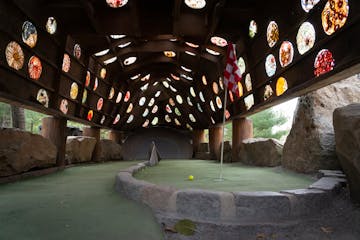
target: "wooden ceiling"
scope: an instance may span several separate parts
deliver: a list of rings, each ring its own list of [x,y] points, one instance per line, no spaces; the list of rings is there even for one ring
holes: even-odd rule
[[[165,126],[188,129],[203,129],[222,121],[224,91],[221,87],[221,79],[226,60],[226,47],[219,47],[211,42],[211,37],[218,36],[236,44],[237,55],[245,59],[246,69],[243,75],[243,96],[228,102],[227,108],[230,118],[245,116],[340,79],[345,73],[346,68],[356,73],[360,61],[359,36],[359,21],[360,3],[356,0],[349,0],[349,14],[346,24],[339,30],[330,36],[324,33],[321,23],[321,14],[328,0],[322,0],[308,13],[301,8],[301,0],[290,1],[286,0],[271,1],[259,0],[207,0],[204,9],[193,9],[187,6],[183,0],[129,0],[125,6],[118,8],[112,8],[103,0],[7,0],[0,3],[0,38],[0,51],[4,51],[10,41],[17,41],[23,48],[26,61],[32,55],[38,55],[43,63],[43,72],[39,81],[35,82],[28,77],[26,67],[18,72],[8,67],[5,60],[0,59],[1,73],[14,83],[0,79],[0,97],[5,100],[10,100],[34,107],[41,111],[98,126],[123,130],[132,130],[142,126],[147,120],[150,126]],[[278,65],[275,75],[270,77],[266,75],[264,66],[267,55],[272,53],[278,61],[280,44],[286,40],[294,45],[294,60],[288,67],[282,68]],[[306,21],[312,22],[316,32],[315,46],[307,53],[301,56],[296,49],[296,34],[301,24]],[[336,65],[332,71],[318,77],[314,75],[314,63],[317,53],[324,48],[329,49],[334,56]],[[36,26],[38,33],[38,43],[33,49],[28,47],[21,41],[21,27],[24,21],[30,21]],[[281,97],[275,94],[264,100],[264,90],[268,84],[275,91],[278,77],[285,77],[289,88]],[[280,38],[274,47],[269,47],[266,38],[266,31],[268,24],[272,20],[277,22],[280,32]],[[34,100],[39,87],[48,90],[50,107],[45,108]],[[58,26],[56,34],[50,36],[44,27],[48,17],[55,17]],[[60,70],[64,52],[71,56],[71,68],[67,74]],[[249,24],[250,20],[256,20],[258,32],[254,38],[249,37]],[[79,86],[79,93],[75,100],[68,97],[73,81]],[[68,100],[69,113],[64,114],[58,109],[62,99]],[[75,43],[81,46],[82,54],[80,59],[72,57]],[[250,95],[254,96],[254,105],[249,109],[245,106],[244,98]],[[252,78],[252,90],[246,90],[244,80],[247,73]],[[130,91],[130,100],[125,102],[123,97],[120,102],[115,101],[120,91],[123,96]],[[91,83],[89,87],[85,86],[86,71],[91,72]],[[107,74],[105,80],[99,77],[100,68],[106,68]],[[136,57],[136,61],[130,65],[123,64],[128,57]],[[104,108],[97,110],[98,98],[104,98]],[[99,82],[99,87],[95,92],[92,88],[96,77]],[[175,53],[174,57],[166,57],[163,51],[171,51]],[[108,98],[111,87],[116,91],[113,99]],[[88,97],[86,101],[82,103],[82,96],[86,88]],[[87,117],[91,109],[95,116],[88,122]],[[115,62],[106,65],[104,61],[115,57]],[[95,56],[94,54],[109,49],[105,55]],[[121,116],[119,122],[114,124],[117,113]],[[217,51],[218,55],[210,54],[209,50]],[[191,47],[187,43],[197,44],[197,48]],[[170,98],[175,102],[174,106],[168,103]],[[202,82],[204,76],[207,81],[207,86]],[[116,39],[111,35],[124,35]],[[146,107],[150,113],[144,117]],[[195,118],[195,122],[190,119],[189,113]],[[214,85],[220,90],[214,93]],[[221,104],[217,105],[217,100],[221,98]],[[149,79],[141,79],[150,74]]]

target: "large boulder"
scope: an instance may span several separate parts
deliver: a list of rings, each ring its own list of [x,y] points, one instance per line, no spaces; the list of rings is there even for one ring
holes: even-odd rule
[[[111,140],[103,139],[101,139],[99,145],[100,143],[100,155],[99,160],[102,161],[119,160],[123,159],[122,153],[122,149],[121,145]]]
[[[230,141],[224,141],[224,145],[223,162],[226,163],[231,163],[232,161],[232,145]],[[221,144],[220,146],[220,150],[219,151],[221,155]],[[216,160],[220,161],[220,157],[219,159]]]
[[[69,164],[70,163],[75,163],[88,162],[92,160],[92,157],[93,153],[96,143],[96,139],[92,137],[80,136],[69,136],[68,138],[67,136],[66,147],[66,158]]]
[[[353,199],[360,203],[360,104],[352,104],[345,107],[339,108],[334,111],[334,123],[336,146],[336,152],[339,159],[342,167],[347,177],[349,184],[351,195]]]
[[[293,125],[289,135],[285,143],[283,153],[283,163],[284,167],[300,172],[308,173],[315,172],[320,169],[339,169],[340,167],[335,151],[335,141],[332,121],[333,109],[347,105],[354,102],[360,102],[360,76],[354,76],[347,79],[320,89],[304,96],[300,98],[294,117]]]
[[[271,167],[281,165],[282,150],[283,146],[279,141],[275,139],[261,138],[250,138],[243,140],[239,153],[239,157],[240,161],[248,165],[263,166]]]
[[[16,129],[10,129],[2,128],[0,131],[0,177],[8,176],[28,171],[32,169],[44,168],[52,166],[56,164],[57,150],[56,146],[47,139],[40,135],[34,134]]]

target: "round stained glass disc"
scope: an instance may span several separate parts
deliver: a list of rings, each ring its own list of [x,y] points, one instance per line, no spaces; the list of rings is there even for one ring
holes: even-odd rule
[[[280,47],[279,54],[279,58],[280,64],[282,67],[286,67],[287,66],[293,61],[294,51],[292,43],[288,41],[283,41]]]
[[[304,22],[300,27],[297,34],[296,38],[298,51],[302,55],[306,52],[310,50],[313,46],[315,42],[316,35],[315,30],[312,24],[308,22]]]
[[[276,60],[274,56],[275,55],[269,54],[266,59],[265,63],[265,67],[266,73],[268,76],[268,77],[272,77],[275,74],[276,70]]]
[[[37,42],[37,32],[36,28],[31,22],[27,21],[26,20],[23,24],[22,29],[22,39],[24,43],[28,45],[28,46],[32,48],[35,47],[35,46]]]
[[[268,26],[267,29],[267,40],[269,47],[273,47],[277,42],[279,39],[279,29],[277,23],[273,21],[271,21]]]
[[[42,71],[42,65],[41,61],[38,57],[34,56],[32,56],[29,60],[28,65],[28,69],[29,75],[31,79],[38,80],[40,78]]]
[[[16,70],[20,70],[23,66],[24,62],[24,54],[22,49],[19,44],[13,41],[7,45],[5,52],[7,62],[10,67]]]

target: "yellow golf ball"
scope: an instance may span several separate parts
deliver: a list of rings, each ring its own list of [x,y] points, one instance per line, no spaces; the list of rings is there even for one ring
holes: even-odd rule
[[[194,176],[193,175],[189,175],[188,178],[188,180],[192,181],[194,178]]]

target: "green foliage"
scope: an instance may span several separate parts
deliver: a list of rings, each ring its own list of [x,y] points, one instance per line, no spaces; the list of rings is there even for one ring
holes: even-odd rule
[[[42,118],[47,117],[47,115],[33,111],[25,109],[25,122],[26,130],[31,132],[39,134],[40,133],[40,129],[41,123]]]
[[[251,116],[250,118],[253,122],[254,132],[254,137],[272,138],[281,139],[281,138],[289,133],[289,130],[280,130],[274,131],[273,127],[278,126],[285,124],[288,120],[285,116],[274,111],[270,109],[269,109],[262,111]]]
[[[174,228],[176,231],[177,232],[183,235],[188,236],[194,235],[196,228],[196,226],[194,222],[190,220],[186,219],[184,219],[179,221],[175,224]]]
[[[9,105],[5,103],[0,102],[0,127],[11,127],[11,112],[10,105]]]

